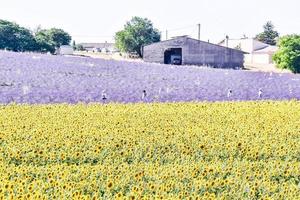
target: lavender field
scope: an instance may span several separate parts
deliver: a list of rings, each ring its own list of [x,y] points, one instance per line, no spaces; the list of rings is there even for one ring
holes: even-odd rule
[[[68,57],[44,55],[39,54],[17,53],[0,51],[0,103],[5,104],[14,102],[19,103],[56,103],[101,102],[105,103],[112,102],[119,102],[123,103],[136,102],[148,102],[207,101],[231,101],[254,100],[263,100],[270,99],[274,100],[293,99],[300,99],[300,75],[286,74],[264,73],[234,70],[225,70],[191,66],[171,66],[155,64],[123,62],[82,57]]]

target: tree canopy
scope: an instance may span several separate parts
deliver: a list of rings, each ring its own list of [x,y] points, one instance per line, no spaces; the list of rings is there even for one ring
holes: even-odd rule
[[[46,30],[47,35],[48,33],[49,38],[55,46],[55,47],[59,47],[63,45],[69,45],[71,41],[72,38],[71,37],[68,33],[61,29],[54,28],[50,28],[52,29]]]
[[[38,51],[46,53],[47,52],[54,53],[55,51],[55,45],[48,35],[47,30],[38,30],[40,31],[36,32],[35,37],[37,44],[37,49]]]
[[[280,37],[279,36],[279,34],[275,29],[274,31],[275,27],[271,21],[268,21],[263,27],[264,31],[263,32],[258,34],[255,38],[259,41],[263,42],[270,45],[276,45],[276,38]]]
[[[5,49],[13,51],[31,51],[35,50],[35,45],[36,45],[34,37],[30,30],[27,29],[23,27],[21,27],[15,23],[3,20],[0,20],[0,49]]]
[[[288,69],[292,71],[294,73],[300,73],[300,35],[289,35],[281,38],[280,37],[279,44],[279,51],[275,53],[273,59],[279,68],[284,69]]]
[[[64,30],[55,28],[49,29],[42,29],[39,26],[35,32],[35,33],[26,28],[22,27],[15,23],[4,20],[0,20],[0,49],[5,49],[13,51],[28,51],[49,52],[54,53],[56,48],[58,48],[62,45],[70,44],[71,40],[71,36],[66,32]]]
[[[136,53],[140,56],[142,57],[142,46],[147,45],[155,42],[159,42],[161,37],[160,32],[156,29],[154,28],[152,23],[149,19],[145,18],[137,17],[133,17],[124,27],[124,29],[116,33],[115,37],[116,43],[117,48],[122,52],[131,53]]]
[[[66,32],[61,29],[51,28],[53,29],[42,29],[37,31],[35,35],[36,41],[38,45],[38,50],[42,52],[49,52],[54,53],[56,48],[58,48],[62,45],[66,45],[70,44],[71,40],[71,36]]]

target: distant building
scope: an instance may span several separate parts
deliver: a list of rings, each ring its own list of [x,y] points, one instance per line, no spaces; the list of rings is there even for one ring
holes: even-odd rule
[[[109,53],[113,53],[118,51],[117,48],[116,48],[114,43],[110,43],[104,42],[106,43],[81,43],[82,47],[87,51],[92,52],[98,52]]]
[[[73,53],[73,47],[69,45],[63,45],[58,49],[57,50],[57,54],[60,55],[72,55]]]
[[[263,43],[252,38],[232,39],[227,38],[222,41],[219,44],[226,47],[234,48],[239,49],[250,54],[245,55],[245,63],[248,64],[273,64],[273,62],[272,58],[276,51],[278,51],[278,47],[277,46],[273,46]]]
[[[236,49],[233,49],[202,41],[190,38],[187,36],[181,36],[169,40],[163,41],[146,46],[143,49],[143,57],[144,61],[149,62],[153,62],[165,64],[174,64],[178,65],[182,64],[186,65],[190,65],[209,66],[223,68],[242,68],[244,61],[244,52]]]

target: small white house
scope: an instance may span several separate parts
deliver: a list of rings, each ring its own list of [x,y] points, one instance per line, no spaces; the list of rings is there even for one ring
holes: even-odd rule
[[[69,45],[63,45],[57,50],[57,54],[60,55],[72,55],[74,52],[73,47]]]
[[[250,59],[250,63],[266,64],[273,64],[273,55],[277,52],[279,48],[276,46],[269,46],[255,51],[254,51],[252,55],[252,59],[251,61]],[[249,58],[251,59],[251,57]]]
[[[227,38],[220,43],[219,42],[220,45],[229,47],[230,48],[236,48],[248,53],[250,53],[245,55],[245,59],[244,60],[246,64],[273,64],[273,62],[272,58],[276,51],[278,51],[278,47],[276,46],[269,45],[262,42],[258,41],[253,38],[232,39]]]

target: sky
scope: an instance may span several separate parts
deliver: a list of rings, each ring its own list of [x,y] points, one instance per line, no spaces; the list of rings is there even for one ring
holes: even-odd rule
[[[201,23],[201,40],[217,43],[223,39],[227,35],[231,38],[241,38],[244,34],[248,37],[253,37],[258,33],[263,31],[262,26],[269,20],[273,22],[277,31],[282,35],[297,33],[300,34],[300,0],[190,0],[102,0],[23,0],[1,0],[0,7],[0,19],[9,20],[17,23],[32,30],[40,25],[44,28],[61,28],[71,34],[76,43],[87,42],[113,42],[114,34],[123,28],[125,23],[135,16],[145,17],[149,19],[153,22],[154,27],[160,30],[162,34],[162,40],[166,39],[166,30],[168,30],[168,38],[181,35],[188,35],[197,39],[198,31],[197,24]]]

